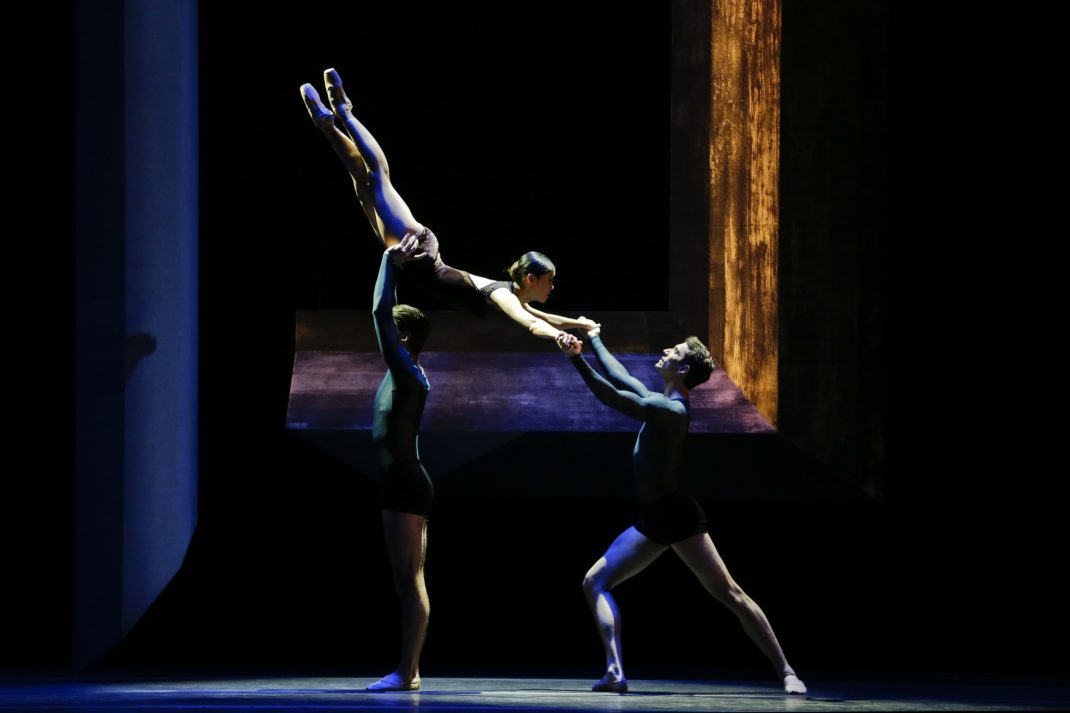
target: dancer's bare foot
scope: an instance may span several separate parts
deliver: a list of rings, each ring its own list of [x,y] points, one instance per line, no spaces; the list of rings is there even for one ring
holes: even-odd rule
[[[332,127],[334,123],[334,114],[324,106],[318,93],[314,87],[310,84],[306,83],[301,86],[300,90],[302,97],[310,116],[317,127],[321,130],[326,130]]]
[[[331,68],[324,71],[324,81],[327,91],[329,101],[335,113],[340,117],[351,115],[353,106],[346,95],[342,85],[342,81],[338,73],[335,69]]]
[[[395,672],[388,675],[369,686],[364,690],[378,692],[407,691],[420,690],[420,680],[418,676],[407,682]]]

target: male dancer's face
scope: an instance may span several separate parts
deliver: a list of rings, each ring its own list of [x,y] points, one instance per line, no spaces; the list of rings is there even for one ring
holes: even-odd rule
[[[681,367],[684,366],[684,360],[690,351],[690,347],[685,343],[679,343],[672,347],[663,350],[663,355],[654,365],[664,379],[671,381],[678,374]]]

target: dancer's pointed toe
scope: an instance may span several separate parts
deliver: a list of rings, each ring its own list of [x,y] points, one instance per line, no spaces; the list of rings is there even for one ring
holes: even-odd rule
[[[334,109],[336,113],[348,113],[352,111],[353,105],[348,99],[343,88],[341,77],[334,68],[329,68],[324,71],[324,82],[327,89],[329,102]]]
[[[317,127],[324,129],[333,124],[334,119],[334,115],[323,103],[316,89],[311,84],[305,83],[300,88],[301,95],[310,116]]]

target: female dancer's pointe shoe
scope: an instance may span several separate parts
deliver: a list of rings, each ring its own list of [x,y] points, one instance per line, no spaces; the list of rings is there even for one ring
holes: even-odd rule
[[[340,76],[335,69],[331,68],[324,71],[324,81],[327,88],[328,96],[330,102],[335,111],[340,112],[351,113],[353,106],[346,95],[343,88]]]
[[[785,693],[792,694],[807,694],[807,689],[804,683],[795,674],[789,674],[784,677],[784,687]]]
[[[322,130],[328,128],[333,125],[334,119],[334,114],[324,106],[318,93],[312,85],[306,83],[300,87],[301,94],[309,114],[316,126]]]
[[[628,685],[626,679],[622,678],[618,680],[613,678],[608,673],[592,686],[592,691],[599,692],[625,693],[628,689]]]
[[[384,677],[378,681],[368,686],[365,690],[370,691],[386,692],[401,691],[414,691],[420,689],[420,680],[418,677],[407,683],[399,676],[395,672]]]

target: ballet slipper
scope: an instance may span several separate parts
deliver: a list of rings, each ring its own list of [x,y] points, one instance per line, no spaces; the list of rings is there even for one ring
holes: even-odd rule
[[[608,673],[592,686],[592,691],[599,692],[624,693],[628,690],[627,680],[623,678],[619,679],[615,679]]]
[[[318,93],[312,85],[306,83],[301,86],[300,91],[309,114],[317,128],[324,130],[333,126],[334,118],[334,114],[324,106]]]
[[[331,68],[324,71],[324,81],[327,88],[329,102],[337,114],[351,114],[353,106],[345,93],[340,76],[335,69]]]
[[[802,695],[807,693],[807,689],[804,683],[794,674],[789,674],[784,677],[784,687],[785,693]]]
[[[395,673],[391,673],[378,681],[368,686],[365,690],[373,692],[386,692],[415,691],[420,689],[420,679],[417,677],[408,682],[403,681],[403,679]]]

